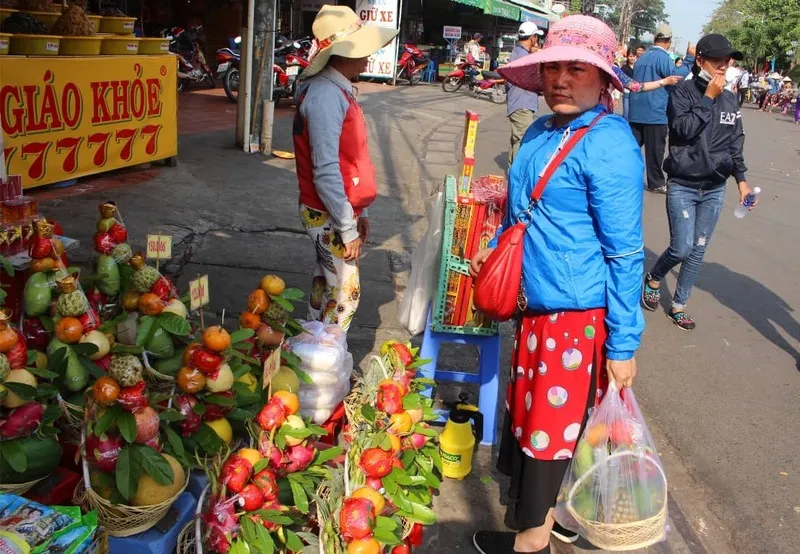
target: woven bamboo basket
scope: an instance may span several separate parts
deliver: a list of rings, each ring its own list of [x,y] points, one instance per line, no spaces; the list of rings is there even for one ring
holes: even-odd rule
[[[84,479],[77,485],[73,498],[74,504],[82,506],[86,511],[97,510],[99,524],[105,528],[109,535],[116,537],[126,537],[146,531],[153,527],[169,510],[172,505],[185,490],[189,482],[190,472],[186,471],[186,477],[180,490],[171,498],[161,503],[148,506],[132,506],[120,504],[113,504],[98,494],[91,488],[88,465],[85,458],[83,458],[83,465]]]
[[[84,409],[80,406],[68,402],[58,395],[57,399],[62,412],[63,417],[62,421],[61,428],[64,433],[61,439],[66,442],[75,443],[80,441],[83,428],[83,421]]]
[[[356,427],[360,424],[366,422],[361,413],[361,407],[365,404],[371,404],[375,401],[363,393],[361,387],[357,386],[347,395],[343,401],[347,420],[351,427]],[[390,374],[381,357],[373,355],[369,362],[378,366],[382,372],[384,378],[388,378]]]
[[[34,486],[48,476],[46,476],[39,479],[23,483],[15,484],[0,484],[0,491],[7,493],[16,495],[21,496],[28,492]]]
[[[142,352],[142,357],[144,369],[144,376],[150,390],[159,393],[166,393],[172,391],[175,384],[175,377],[164,374],[158,371],[151,366],[146,352]]]
[[[667,480],[659,462],[648,454],[643,455],[633,451],[622,451],[610,455],[604,460],[595,464],[575,482],[568,494],[566,506],[569,514],[583,529],[582,535],[597,548],[613,551],[628,551],[642,549],[664,540],[667,521]],[[584,482],[602,465],[607,464],[610,460],[624,457],[634,457],[638,459],[645,458],[657,468],[663,480],[664,498],[661,510],[654,516],[636,522],[610,524],[606,522],[588,520],[578,513],[573,504],[574,496]]]

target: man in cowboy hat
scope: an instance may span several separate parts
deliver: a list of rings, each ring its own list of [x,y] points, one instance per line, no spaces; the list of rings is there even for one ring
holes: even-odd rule
[[[315,38],[310,63],[300,76],[296,100],[297,109],[293,130],[301,219],[315,246],[316,262],[309,304],[309,319],[337,324],[347,331],[359,303],[360,289],[358,263],[363,243],[367,240],[369,229],[366,209],[376,197],[376,179],[367,144],[367,131],[362,111],[356,100],[350,81],[364,71],[369,57],[392,41],[398,30],[362,25],[360,19],[349,7],[324,5],[311,26]]]

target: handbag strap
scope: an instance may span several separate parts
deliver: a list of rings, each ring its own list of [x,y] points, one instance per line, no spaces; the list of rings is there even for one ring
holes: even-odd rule
[[[607,112],[602,112],[587,126],[578,129],[548,165],[545,171],[538,181],[531,195],[531,204],[528,211],[530,212],[538,203],[543,193],[546,186],[553,175],[558,168],[571,151],[598,121],[607,115]]]

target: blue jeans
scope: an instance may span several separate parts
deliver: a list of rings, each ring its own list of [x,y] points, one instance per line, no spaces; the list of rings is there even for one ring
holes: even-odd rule
[[[629,105],[630,93],[626,92],[623,95],[623,116],[627,121],[629,118]]]
[[[661,281],[668,272],[677,265],[681,264],[673,301],[673,308],[684,308],[699,273],[707,247],[723,206],[725,194],[725,184],[706,190],[693,189],[670,182],[668,186],[667,201],[667,211],[670,233],[670,246],[664,251],[655,264],[649,275],[652,280]]]

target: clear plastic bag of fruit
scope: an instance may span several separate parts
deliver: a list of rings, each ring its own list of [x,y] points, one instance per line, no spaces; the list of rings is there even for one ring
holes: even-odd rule
[[[306,332],[286,340],[288,350],[298,356],[301,361],[301,369],[313,371],[340,371],[346,354],[344,337],[337,326],[328,325],[318,322],[306,322],[302,325]]]
[[[599,548],[610,550],[627,550],[646,547],[665,539],[667,529],[667,480],[655,446],[631,388],[620,390],[613,381],[599,406],[593,411],[580,438],[561,487],[556,508],[556,520],[564,526],[577,532]]]

